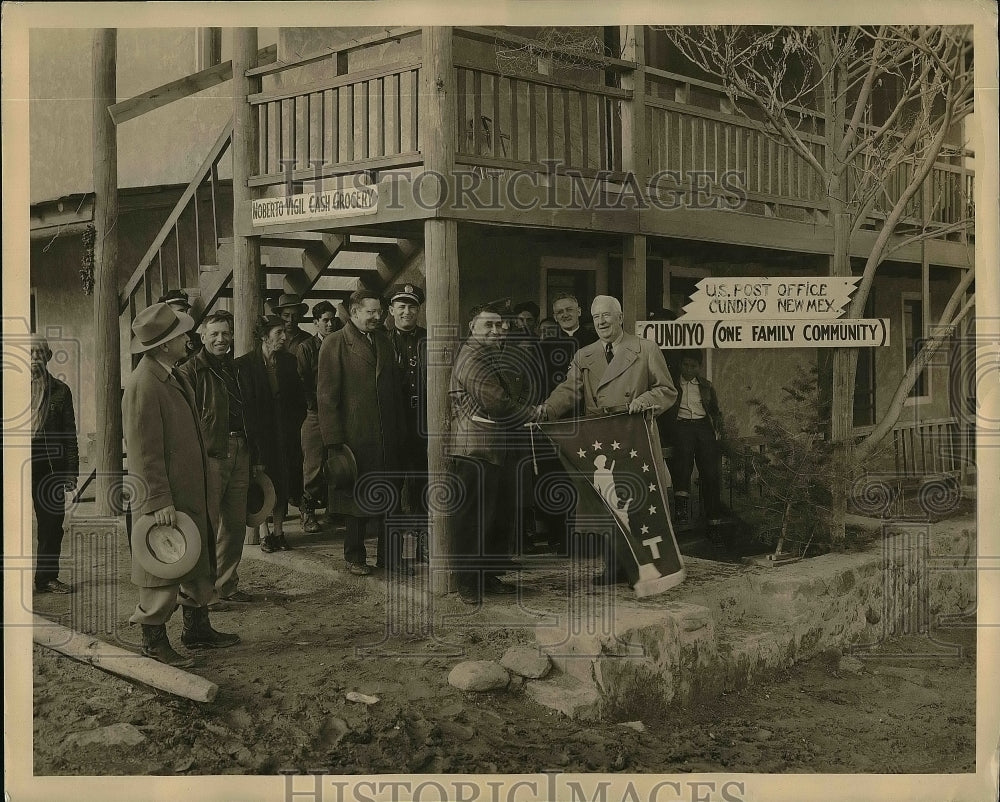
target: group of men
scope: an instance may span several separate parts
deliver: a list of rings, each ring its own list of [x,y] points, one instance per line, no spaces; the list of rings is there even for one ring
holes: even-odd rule
[[[462,487],[452,511],[450,553],[460,599],[477,604],[485,593],[515,592],[500,576],[512,568],[518,521],[534,504],[524,478],[526,423],[616,408],[630,413],[676,411],[690,451],[696,450],[718,408],[711,385],[682,371],[681,386],[694,389],[679,396],[662,355],[653,344],[624,331],[621,304],[611,296],[597,296],[590,308],[595,327],[581,325],[582,311],[574,295],[556,296],[550,318],[538,321],[538,307],[529,301],[513,307],[508,299],[474,307],[453,368],[449,392],[452,421],[445,451],[450,472]],[[176,526],[179,511],[192,518],[202,536],[202,554],[191,572],[177,580],[154,576],[133,560],[132,578],[140,597],[130,621],[143,625],[143,653],[173,665],[191,664],[169,645],[165,625],[179,602],[184,614],[183,643],[190,647],[225,647],[239,642],[239,636],[214,630],[208,612],[252,598],[238,588],[250,481],[263,469],[253,433],[256,429],[233,358],[233,317],[225,311],[207,315],[197,338],[186,296],[176,291],[139,313],[133,323],[132,353],[141,359],[126,383],[123,411],[130,470],[146,489],[133,510],[160,525]],[[348,299],[346,324],[328,301],[312,307],[315,335],[298,328],[307,307],[298,297],[283,295],[272,308],[285,322],[289,349],[295,354],[308,410],[301,431],[304,489],[298,503],[306,533],[320,530],[317,509],[346,518],[344,554],[350,574],[370,575],[364,538],[373,522],[379,536],[375,567],[402,574],[413,571],[402,558],[399,533],[387,531],[386,523],[406,497],[407,514],[427,516],[426,331],[416,323],[424,292],[413,284],[399,284],[389,294],[387,316],[380,295],[360,289]],[[73,415],[68,388],[43,370],[51,352],[41,343],[32,352],[32,419],[40,456],[33,463],[33,491],[53,480],[62,493],[75,479],[75,430],[61,447],[58,468],[44,447],[51,417]],[[61,523],[46,512],[63,506],[35,502],[40,534],[37,591],[68,592],[57,576]],[[599,583],[619,581],[613,548],[609,545]],[[336,483],[344,465],[350,465],[350,481]]]

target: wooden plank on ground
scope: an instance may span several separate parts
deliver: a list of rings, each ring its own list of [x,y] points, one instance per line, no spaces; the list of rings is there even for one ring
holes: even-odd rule
[[[201,702],[212,702],[218,691],[218,686],[204,678],[112,645],[90,635],[80,633],[34,614],[33,619],[33,641],[70,658],[127,678],[136,680],[169,693]]]

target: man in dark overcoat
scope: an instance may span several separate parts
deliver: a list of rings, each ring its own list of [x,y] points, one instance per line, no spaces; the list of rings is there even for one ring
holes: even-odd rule
[[[146,572],[133,553],[131,579],[139,587],[138,602],[129,621],[143,625],[143,654],[165,663],[186,668],[194,662],[176,653],[168,641],[165,625],[181,599],[184,622],[182,642],[191,648],[232,646],[240,641],[237,635],[218,632],[210,625],[208,607],[214,592],[215,553],[214,524],[209,517],[207,482],[207,456],[195,407],[193,390],[174,367],[185,355],[186,334],[195,326],[192,318],[162,302],[143,309],[133,321],[131,353],[144,355],[126,381],[123,403],[123,419],[129,473],[138,479],[144,491],[134,502],[140,515],[152,515],[157,525],[176,526],[178,511],[187,514],[194,522],[202,539],[199,560],[189,573],[177,579],[165,579]]]
[[[461,486],[458,506],[451,514],[451,554],[458,594],[464,603],[477,604],[483,593],[513,593],[515,589],[498,578],[510,565],[507,539],[517,512],[516,484],[515,433],[536,414],[528,382],[513,387],[500,350],[506,325],[497,306],[485,305],[473,309],[469,325],[470,335],[460,350],[453,368],[449,392],[451,407],[451,436],[447,448],[449,467]]]
[[[58,579],[65,510],[65,493],[76,485],[79,469],[79,453],[72,394],[68,386],[49,372],[46,366],[53,356],[46,338],[33,337],[30,346],[31,392],[31,438],[32,500],[37,526],[37,544],[34,589],[37,593],[70,593],[72,588]]]
[[[385,325],[392,345],[403,383],[403,402],[406,409],[406,434],[401,449],[401,467],[406,473],[404,498],[408,514],[424,517],[428,514],[426,495],[428,484],[428,440],[426,428],[427,412],[427,330],[417,324],[419,308],[424,302],[424,290],[411,283],[402,283],[394,286],[389,299],[389,316]],[[426,529],[421,534],[421,553],[426,556]]]
[[[388,544],[384,516],[395,513],[399,500],[400,446],[406,432],[401,379],[392,346],[381,324],[381,298],[375,293],[360,289],[348,299],[349,322],[343,329],[326,337],[320,349],[317,382],[317,396],[319,420],[324,446],[331,455],[347,446],[353,453],[358,468],[354,491],[331,491],[330,507],[347,518],[344,552],[349,571],[355,575],[369,575],[364,538],[369,519],[376,518],[382,528],[378,541],[377,565],[392,570],[402,569],[398,543]]]
[[[316,385],[319,351],[323,341],[328,335],[343,328],[344,324],[338,317],[334,304],[324,300],[314,305],[312,312],[316,333],[312,338],[303,342],[295,354],[306,403],[306,417],[302,424],[300,434],[303,457],[303,482],[302,509],[303,531],[307,533],[318,533],[321,527],[315,516],[316,509],[327,506],[327,485],[324,468],[324,450],[318,419]]]

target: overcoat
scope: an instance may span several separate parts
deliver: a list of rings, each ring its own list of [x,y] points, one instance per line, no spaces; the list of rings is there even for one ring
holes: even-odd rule
[[[677,392],[662,354],[654,343],[625,332],[610,364],[606,360],[604,343],[600,340],[578,350],[571,361],[567,377],[550,395],[546,403],[549,420],[559,418],[573,410],[578,399],[582,398],[585,416],[625,406],[638,399],[657,407],[659,415],[672,407],[677,397]]]
[[[139,587],[155,587],[187,582],[198,576],[212,577],[214,572],[215,548],[215,523],[209,520],[207,489],[207,457],[191,391],[150,355],[145,354],[127,380],[123,400],[123,419],[128,471],[143,484],[134,513],[145,515],[170,505],[192,517],[201,535],[202,547],[198,562],[190,573],[179,579],[163,579],[146,572],[135,559],[132,563],[131,581]]]
[[[300,432],[306,412],[306,403],[295,357],[285,351],[278,351],[274,353],[278,388],[277,396],[272,392],[261,344],[254,349],[235,360],[238,380],[244,396],[244,408],[250,411],[245,418],[246,424],[254,429],[251,436],[256,445],[260,461],[274,486],[277,503],[301,500],[302,488],[302,458]]]
[[[367,474],[397,472],[402,468],[401,451],[406,430],[403,382],[392,346],[386,333],[379,330],[372,332],[373,347],[353,323],[325,337],[319,353],[317,377],[317,399],[319,423],[324,446],[347,444],[355,455],[359,480]],[[331,492],[331,503],[337,513],[362,517],[372,514],[358,508],[352,495]]]

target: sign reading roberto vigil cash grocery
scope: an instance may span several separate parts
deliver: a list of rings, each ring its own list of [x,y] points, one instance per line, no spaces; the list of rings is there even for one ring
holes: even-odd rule
[[[636,335],[655,342],[661,349],[695,349],[853,347],[877,347],[889,345],[889,319],[795,320],[691,320],[683,318],[675,321],[637,321],[635,329]]]
[[[684,317],[700,320],[723,318],[728,319],[740,318],[795,319],[839,318],[861,277],[795,277],[778,279],[758,277],[710,277],[699,280],[689,302],[683,309]]]
[[[253,199],[251,214],[252,225],[261,226],[279,223],[302,222],[318,220],[326,220],[360,215],[375,214],[378,210],[378,189],[374,186],[359,187],[291,195],[275,198]]]

